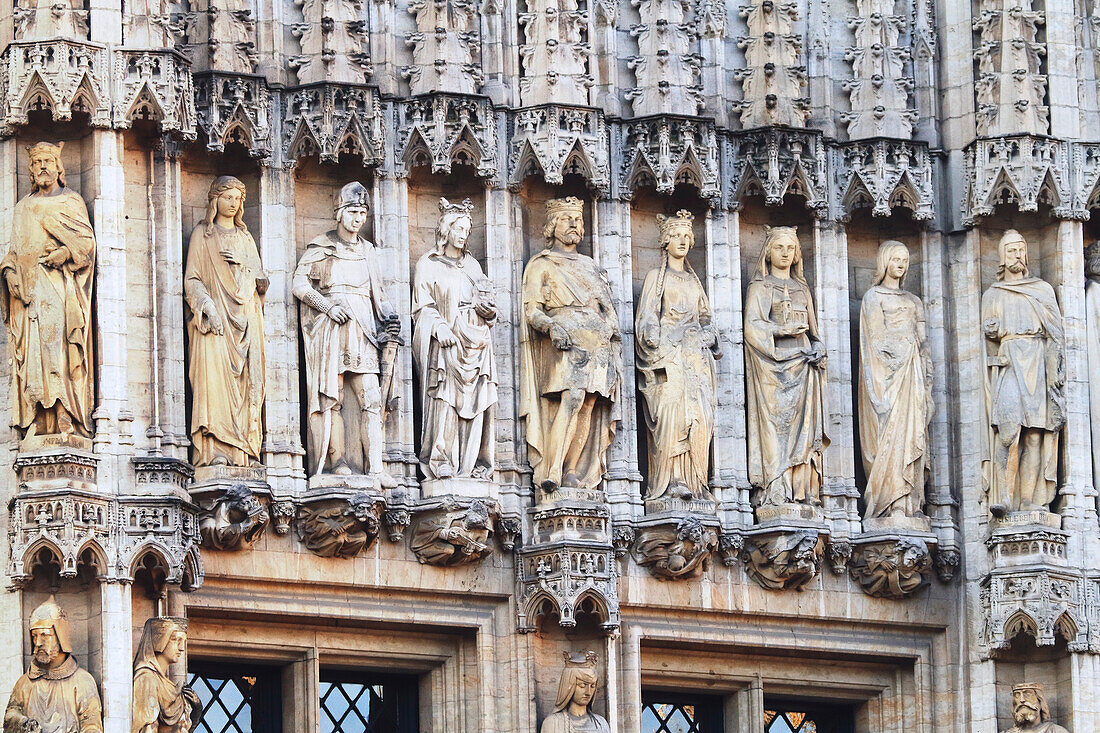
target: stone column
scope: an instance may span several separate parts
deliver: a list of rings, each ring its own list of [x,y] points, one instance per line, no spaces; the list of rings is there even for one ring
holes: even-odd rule
[[[605,489],[613,517],[626,517],[641,513],[642,476],[639,470],[638,439],[638,419],[636,407],[636,380],[634,345],[634,329],[633,278],[631,248],[631,210],[629,201],[613,199],[595,200],[592,210],[591,234],[594,260],[607,271],[611,286],[613,300],[622,334],[623,371],[619,405],[620,421],[615,437],[608,450]]]
[[[296,263],[294,234],[294,173],[293,168],[275,165],[263,165],[259,180],[260,228],[261,235],[258,239],[261,260],[270,282],[264,305],[266,380],[263,451],[268,481],[276,498],[294,496],[304,490],[303,448],[301,444],[300,413],[297,300],[293,297],[291,284]]]
[[[399,397],[398,406],[387,420],[387,447],[385,458],[387,462],[403,464],[399,470],[390,469],[390,473],[399,479],[403,475],[415,479],[418,461],[413,416],[413,405],[418,396],[413,389],[413,376],[412,352],[409,347],[412,333],[411,308],[411,269],[410,264],[408,183],[406,178],[398,178],[388,171],[375,172],[372,196],[374,223],[374,241],[382,256],[382,271],[385,293],[401,318],[401,335],[404,345],[399,348],[395,365],[395,389]]]
[[[1064,139],[1081,139],[1081,100],[1079,96],[1083,86],[1078,80],[1079,68],[1077,37],[1079,33],[1088,33],[1092,30],[1087,19],[1079,19],[1074,0],[1046,0],[1042,4],[1046,17],[1045,29],[1047,94],[1049,102],[1050,135]],[[1087,65],[1091,63],[1091,54],[1088,55]]]
[[[825,516],[835,533],[842,535],[856,534],[861,530],[857,507],[858,491],[855,482],[855,445],[852,407],[853,386],[847,247],[846,232],[843,225],[815,219],[813,231],[814,243],[814,294],[820,331],[828,353],[825,431],[831,442],[825,453],[825,467],[822,490]]]
[[[744,352],[739,212],[713,208],[706,214],[706,289],[711,302],[713,325],[718,333],[723,356],[716,364],[718,405],[715,418],[712,478],[719,516],[724,526],[749,526],[753,523],[752,510],[749,501],[749,482],[747,470],[747,441]]]
[[[81,194],[89,205],[96,239],[95,307],[98,338],[95,345],[97,401],[92,417],[95,423],[94,450],[99,455],[97,482],[101,487],[119,487],[128,473],[127,457],[133,453],[132,414],[128,401],[130,387],[128,371],[128,351],[132,342],[127,328],[128,310],[127,263],[124,195],[126,178],[122,157],[124,143],[122,133],[111,130],[94,130],[90,140],[93,175],[85,176]]]
[[[104,731],[130,731],[132,708],[133,655],[131,585],[130,581],[100,581],[101,600],[100,631],[102,669],[99,680],[101,697],[103,702]]]
[[[1100,730],[1100,656],[1087,653],[1070,654],[1070,678],[1072,691],[1069,699],[1064,701],[1062,706],[1066,713],[1066,717],[1056,721],[1071,731],[1085,731]]]
[[[396,53],[398,33],[396,15],[397,11],[396,2],[374,2],[369,4],[371,40],[370,45],[374,70],[370,81],[378,85],[382,94],[394,95],[398,93],[399,72]]]
[[[91,41],[107,44],[122,44],[122,4],[116,0],[88,0],[90,37]]]

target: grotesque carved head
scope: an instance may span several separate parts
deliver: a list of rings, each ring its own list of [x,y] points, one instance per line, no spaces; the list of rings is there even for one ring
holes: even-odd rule
[[[65,614],[52,596],[35,609],[30,618],[30,634],[35,662],[40,666],[50,666],[61,656],[71,653],[71,627]]]
[[[28,148],[28,165],[32,181],[32,192],[50,188],[55,184],[60,187],[65,187],[65,170],[61,160],[62,142],[56,145],[46,142],[40,142]]]
[[[1041,685],[1034,683],[1023,683],[1013,686],[1013,714],[1015,722],[1019,725],[1033,725],[1050,719],[1050,713]]]
[[[555,703],[554,712],[564,711],[573,701],[589,710],[598,686],[598,678],[596,672],[597,654],[593,651],[587,651],[580,654],[563,653],[565,664],[560,680]]]
[[[572,196],[561,199],[553,199],[546,202],[546,209],[547,215],[544,230],[547,246],[551,246],[556,242],[574,246],[580,243],[584,236],[583,207],[581,200]]]

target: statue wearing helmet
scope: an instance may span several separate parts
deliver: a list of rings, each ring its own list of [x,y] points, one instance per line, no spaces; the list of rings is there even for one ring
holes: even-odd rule
[[[72,654],[71,628],[65,615],[52,596],[32,613],[30,627],[33,658],[30,670],[19,678],[14,687],[4,717],[4,733],[103,733],[102,707],[96,682],[86,670],[80,668]]]

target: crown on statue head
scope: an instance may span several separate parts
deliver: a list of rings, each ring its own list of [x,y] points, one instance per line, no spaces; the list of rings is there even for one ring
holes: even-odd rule
[[[581,668],[595,670],[597,665],[598,657],[597,652],[590,650],[578,653],[571,653],[567,651],[562,652],[566,668]]]
[[[657,215],[657,220],[659,228],[660,234],[662,240],[667,237],[674,228],[684,226],[691,228],[695,216],[689,211],[682,209],[671,216]]]
[[[546,202],[546,214],[548,220],[562,213],[572,213],[581,214],[583,210],[583,202],[578,198],[574,196],[569,196],[559,199],[551,199]]]
[[[1041,684],[1037,683],[1020,683],[1013,686],[1013,693],[1028,691],[1033,691],[1039,694],[1042,694],[1043,688]]]
[[[441,215],[454,214],[460,214],[471,215],[473,210],[473,202],[468,198],[457,204],[453,204],[444,197],[441,197],[439,203],[439,211]]]

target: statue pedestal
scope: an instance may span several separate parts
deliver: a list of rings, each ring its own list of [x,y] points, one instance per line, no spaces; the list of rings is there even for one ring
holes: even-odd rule
[[[560,487],[553,491],[547,492],[540,488],[536,488],[536,505],[545,506],[573,502],[604,504],[606,500],[604,491],[600,488]]]
[[[340,475],[336,474],[321,474],[308,477],[308,488],[310,492],[335,492],[381,491],[378,477],[361,474]]]
[[[863,526],[866,533],[902,532],[906,534],[915,533],[925,534],[931,531],[931,519],[921,513],[911,517],[903,516],[892,516],[869,518],[863,519]]]
[[[449,496],[486,499],[492,496],[493,481],[485,479],[466,477],[454,477],[445,479],[426,479],[421,484],[421,496],[425,499]]]
[[[655,499],[645,500],[645,515],[655,515],[668,513],[682,515],[687,514],[714,515],[716,510],[716,502],[712,500],[700,499],[693,499],[687,500],[669,497],[663,497]]]
[[[1067,566],[1066,549],[1068,533],[1060,529],[1048,525],[1029,524],[995,527],[987,541],[987,545],[992,553],[995,567],[1004,568],[1027,566],[1046,566],[1063,567]]]
[[[991,527],[995,530],[1003,528],[1014,528],[1032,526],[1061,530],[1061,516],[1044,510],[1010,512],[1002,517],[995,517],[991,522]]]
[[[257,494],[270,494],[265,467],[250,467],[219,465],[195,467],[193,482],[189,488],[189,492],[195,501],[219,496],[227,489],[234,485],[243,484]]]
[[[787,503],[783,504],[758,506],[755,511],[758,526],[788,525],[793,523],[801,525],[805,524],[824,525],[824,516],[820,506],[798,503]]]
[[[94,492],[96,488],[96,467],[99,459],[92,453],[91,440],[74,436],[51,435],[34,437],[23,441],[21,449],[14,462],[14,468],[20,482],[19,493],[42,491],[81,491]]]

